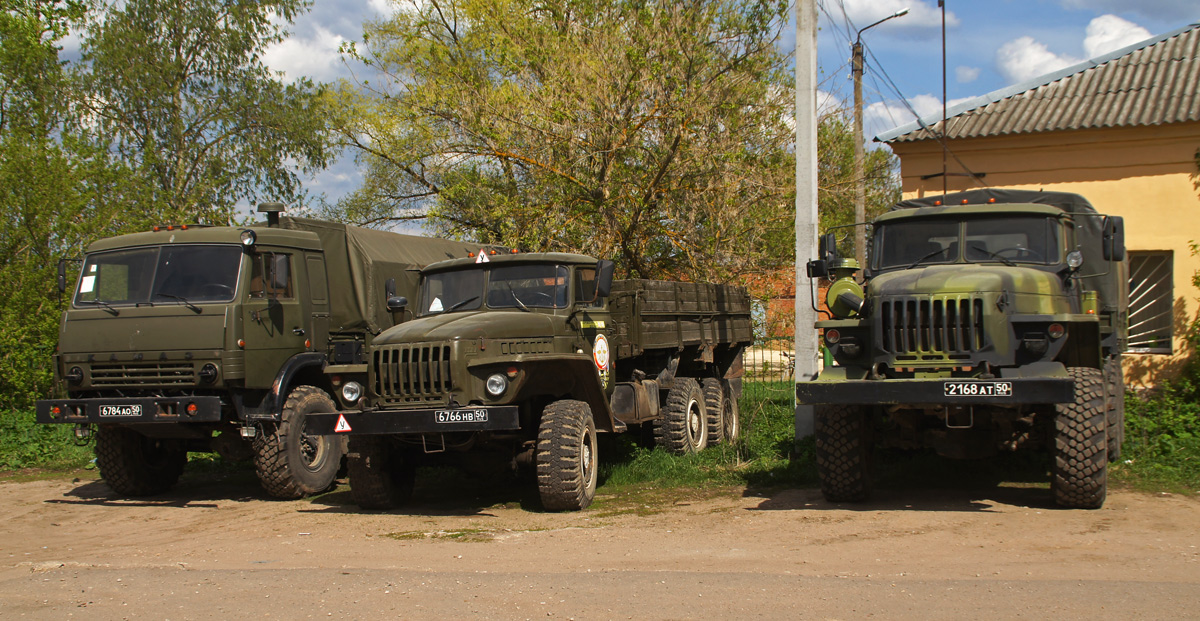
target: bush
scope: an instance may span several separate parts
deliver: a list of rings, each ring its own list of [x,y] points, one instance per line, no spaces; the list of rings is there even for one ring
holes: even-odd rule
[[[71,425],[37,425],[33,411],[10,411],[0,416],[0,471],[4,471],[31,468],[70,469],[86,466],[92,459],[92,446],[77,446]]]
[[[1117,479],[1128,482],[1141,489],[1184,491],[1195,493],[1200,491],[1200,364],[1192,360],[1178,379],[1168,382],[1141,394],[1130,392],[1126,399],[1126,438],[1122,450],[1122,462],[1113,469]]]

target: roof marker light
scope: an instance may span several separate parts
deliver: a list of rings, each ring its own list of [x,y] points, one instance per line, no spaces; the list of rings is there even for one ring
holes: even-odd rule
[[[942,205],[942,201],[940,200],[936,200],[934,203],[935,206],[940,206]]]
[[[990,204],[994,204],[996,201],[997,200],[993,197],[988,199],[988,203]]]
[[[468,255],[469,258],[473,258],[475,257],[475,253],[473,252],[469,252]]]

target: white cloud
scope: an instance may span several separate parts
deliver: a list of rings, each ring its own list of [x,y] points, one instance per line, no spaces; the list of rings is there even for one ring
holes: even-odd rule
[[[955,68],[956,81],[963,84],[974,82],[980,75],[981,69],[977,67],[959,66]]]
[[[818,114],[827,114],[832,113],[847,107],[846,103],[841,100],[838,96],[833,93],[828,91],[818,90],[816,94]]]
[[[1108,14],[1097,17],[1090,22],[1086,30],[1086,37],[1083,44],[1086,54],[1092,58],[1102,55],[1145,40],[1152,36],[1148,30],[1140,26],[1115,15]]]
[[[341,75],[341,57],[337,49],[346,40],[340,35],[319,26],[315,26],[313,35],[308,38],[292,37],[269,47],[264,54],[265,63],[274,70],[283,71],[287,80],[294,80],[304,75],[318,81],[332,80]]]
[[[892,101],[870,103],[864,111],[864,136],[868,139],[885,131],[913,122],[916,118],[913,113],[901,101]],[[942,107],[940,97],[926,94],[913,97],[907,101],[919,117],[924,117],[935,114],[940,114]]]
[[[1024,36],[1000,46],[996,54],[996,62],[999,72],[1011,83],[1022,82],[1081,62],[1081,60],[1067,55],[1060,55],[1052,52],[1043,44],[1028,36]]]
[[[931,3],[923,0],[844,0],[843,4],[846,15],[857,28],[862,28],[906,8],[910,9],[908,14],[878,27],[880,28],[895,27],[913,28],[918,27],[941,27],[941,10],[937,7],[936,2]],[[946,27],[959,26],[959,21],[952,11],[946,10]],[[832,13],[833,7],[829,6]]]

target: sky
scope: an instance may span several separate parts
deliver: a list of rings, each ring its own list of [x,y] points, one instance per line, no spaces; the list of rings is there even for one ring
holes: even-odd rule
[[[1191,0],[946,0],[946,95],[948,106],[1049,73],[1200,21],[1200,2]],[[825,106],[845,105],[851,100],[850,45],[859,29],[907,7],[909,13],[876,26],[862,35],[867,57],[864,88],[866,138],[915,120],[908,107],[923,115],[940,114],[942,105],[941,13],[936,0],[819,0],[820,26],[818,37],[819,86]],[[315,0],[310,12],[296,20],[289,39],[269,49],[265,61],[290,79],[303,75],[318,81],[330,81],[363,71],[344,62],[337,52],[343,42],[360,40],[364,21],[385,16],[397,9],[393,0]],[[305,185],[314,194],[322,194],[331,202],[354,190],[362,180],[352,156],[345,156],[331,168],[314,176]],[[789,23],[783,30],[779,49],[790,54],[795,44],[794,26]]]

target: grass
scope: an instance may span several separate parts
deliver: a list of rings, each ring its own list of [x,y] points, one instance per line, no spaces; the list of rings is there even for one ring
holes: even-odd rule
[[[735,446],[719,445],[694,455],[669,455],[633,433],[602,437],[600,481],[596,506],[599,510],[622,513],[653,513],[670,504],[739,486],[764,490],[817,486],[813,439],[794,442],[793,384],[786,382],[746,382],[740,403],[743,438]],[[1121,461],[1110,465],[1110,484],[1146,491],[1200,494],[1200,392],[1186,382],[1178,382],[1149,395],[1127,397],[1127,436]],[[1045,454],[1028,452],[964,463],[943,458],[929,452],[877,451],[874,467],[876,485],[892,488],[966,488],[1004,484],[1048,485],[1048,462]],[[6,478],[40,476],[92,467],[92,446],[77,446],[70,425],[38,425],[31,412],[14,412],[0,418],[0,470]],[[450,468],[423,469],[417,485],[438,499],[449,501],[465,492],[484,504],[495,502],[537,507],[536,489],[511,475],[483,482]],[[213,454],[191,454],[187,475],[207,477],[249,472],[248,482],[253,478],[250,464],[228,462]]]

